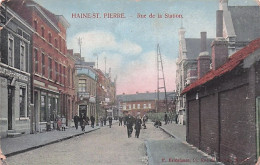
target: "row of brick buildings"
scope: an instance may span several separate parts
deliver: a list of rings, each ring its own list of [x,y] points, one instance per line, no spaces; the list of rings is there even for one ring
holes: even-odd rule
[[[259,24],[260,16],[260,10],[259,6],[228,6],[228,0],[220,0],[219,5],[219,9],[216,13],[216,38],[211,39],[207,39],[206,32],[201,32],[201,39],[187,39],[184,35],[185,31],[183,27],[180,30],[180,44],[179,55],[177,62],[177,110],[186,112],[187,134],[187,142],[214,157],[217,161],[221,161],[225,164],[255,164],[260,154],[260,135],[259,131],[260,125],[259,117],[260,111],[260,92],[259,80],[260,56],[260,28]]]
[[[157,95],[158,94],[153,92],[139,93],[134,94],[127,94],[117,95],[118,106],[120,111],[120,116],[122,116],[128,114],[135,116],[139,114],[142,116],[149,112],[174,112],[175,110],[175,92],[167,92],[166,95],[166,99],[165,97],[165,93],[163,92],[159,92],[159,99],[158,101]],[[168,100],[167,105],[166,104],[166,100]],[[167,108],[169,109],[167,111],[166,107]]]
[[[97,81],[102,72],[92,66],[89,66],[85,63],[80,63],[83,59],[73,52],[73,50],[67,50],[66,30],[70,25],[66,19],[61,15],[54,14],[35,2],[30,0],[25,1],[20,0],[1,1],[1,25],[0,36],[1,42],[0,53],[0,79],[1,83],[0,90],[0,136],[6,136],[7,134],[30,133],[46,130],[48,125],[53,130],[57,125],[57,119],[65,116],[68,127],[70,124],[74,115],[80,113],[82,109],[80,101],[87,101],[83,104],[88,106],[84,107],[85,115],[98,115],[97,110],[97,95],[102,93],[96,92],[102,82]],[[105,88],[99,91],[104,91],[108,86],[112,89],[105,92],[111,98],[109,104],[115,98],[115,86],[108,76],[103,74],[104,79],[108,81]],[[85,74],[90,79],[85,79],[85,92],[90,96],[81,100],[80,93],[83,89],[81,76]],[[86,74],[82,69],[88,70]],[[110,90],[114,94],[109,94]]]

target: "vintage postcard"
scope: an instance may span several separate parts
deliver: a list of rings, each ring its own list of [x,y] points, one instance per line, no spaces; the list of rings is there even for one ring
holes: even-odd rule
[[[260,0],[254,0],[86,0],[0,0],[0,159],[0,164],[17,165],[90,165],[166,165],[170,164],[185,165],[193,164],[260,165]]]

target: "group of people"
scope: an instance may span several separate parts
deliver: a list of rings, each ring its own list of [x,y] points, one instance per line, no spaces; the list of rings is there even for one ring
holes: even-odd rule
[[[75,128],[78,129],[78,125],[80,122],[81,130],[84,131],[85,131],[85,126],[88,125],[89,125],[89,121],[91,122],[91,127],[94,128],[95,120],[95,118],[92,114],[89,120],[89,118],[89,117],[83,114],[82,113],[79,117],[77,114],[74,116],[74,120]]]
[[[136,118],[135,118],[129,114],[127,114],[129,115],[125,117],[124,120],[124,123],[127,127],[127,134],[129,139],[132,135],[133,130],[133,126],[134,124],[135,133],[135,137],[138,138],[139,138],[140,132],[142,126],[143,126],[145,130],[146,128],[145,122],[149,119],[145,116],[143,117],[143,121],[141,118],[139,114]],[[119,126],[122,125],[122,121],[120,125],[120,117],[119,119]],[[121,119],[122,120],[123,120],[123,119]]]
[[[100,117],[99,121],[100,119],[100,126],[102,126],[106,125],[106,121],[108,120],[109,121],[109,125],[110,129],[112,125],[112,120],[113,120],[112,116],[108,116],[110,117]]]

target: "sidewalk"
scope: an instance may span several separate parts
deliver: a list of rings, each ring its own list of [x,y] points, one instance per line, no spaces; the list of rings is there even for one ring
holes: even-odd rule
[[[173,123],[171,124],[163,125],[159,128],[161,129],[173,138],[172,139],[162,140],[156,140],[158,141],[153,140],[145,141],[146,146],[149,165],[179,165],[177,164],[186,165],[220,165],[222,164],[218,162],[214,162],[213,159],[204,153],[198,150],[197,149],[186,142],[186,126],[174,124]]]
[[[65,130],[67,131],[59,131],[55,130],[53,131],[40,133],[34,134],[28,134],[13,138],[5,138],[1,139],[1,148],[4,155],[8,157],[9,156],[15,155],[24,152],[41,147],[47,145],[51,144],[64,140],[77,136],[87,133],[88,133],[101,128],[98,126],[93,127],[95,128],[91,128],[88,124],[85,129],[85,132],[82,132],[80,126],[77,131],[74,126],[67,129]]]

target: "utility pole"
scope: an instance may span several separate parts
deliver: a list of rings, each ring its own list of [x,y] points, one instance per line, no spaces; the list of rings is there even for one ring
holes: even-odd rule
[[[166,89],[164,73],[163,67],[162,58],[160,50],[159,44],[157,44],[157,97],[156,112],[158,112],[160,96],[159,93],[160,93],[160,89],[164,89],[165,97],[165,102],[166,112],[168,112],[167,97],[166,93]],[[161,85],[162,82],[162,87]]]
[[[106,73],[106,57],[104,57],[105,63],[105,75]]]

